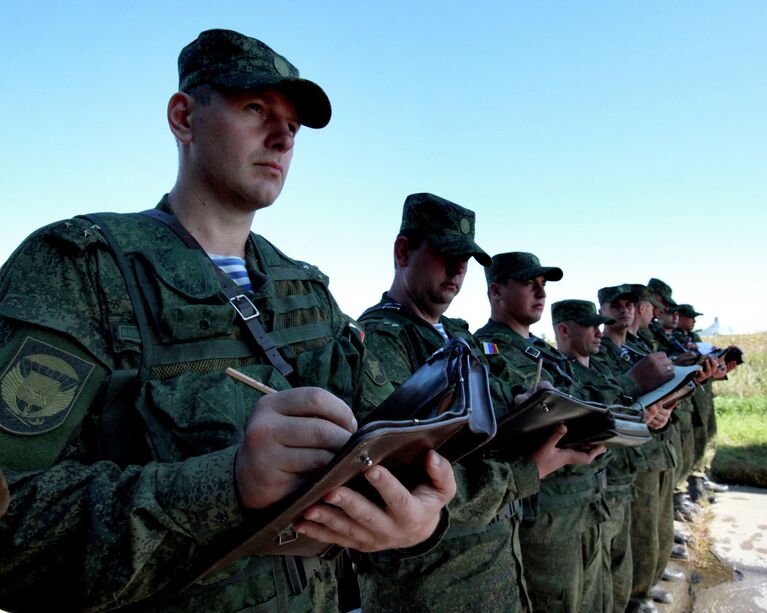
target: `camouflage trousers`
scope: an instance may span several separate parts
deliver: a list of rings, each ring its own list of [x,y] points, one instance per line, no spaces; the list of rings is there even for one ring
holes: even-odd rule
[[[674,512],[673,507],[674,479],[675,475],[674,469],[670,468],[659,473],[659,512],[657,520],[658,541],[659,545],[658,556],[658,561],[655,574],[654,583],[660,581],[664,570],[669,561],[674,542]]]
[[[673,467],[662,471],[644,471],[638,473],[635,483],[635,498],[631,505],[631,543],[633,570],[631,598],[637,600],[648,599],[648,593],[653,584],[659,580],[668,561],[673,543],[673,495],[675,479],[675,472]]]
[[[694,461],[695,436],[692,411],[677,411],[678,420],[674,423],[673,427],[674,431],[673,438],[679,460],[675,470],[675,492],[687,492],[687,478],[691,472]]]
[[[701,426],[694,428],[694,453],[692,474],[701,477],[709,474],[713,458],[716,452],[716,442],[717,428],[716,413],[712,404],[710,410],[702,411],[699,417],[701,422]]]
[[[500,611],[516,613],[529,611],[522,573],[519,543],[519,521],[506,519],[467,534],[469,529],[450,529],[443,540],[432,550],[416,557],[402,559],[385,553],[366,556],[359,578],[362,608],[366,612],[477,612]]]
[[[521,538],[525,578],[534,611],[550,613],[607,612],[612,610],[612,594],[609,564],[605,558],[604,539],[604,523],[592,522],[580,531],[573,530],[567,507],[555,512],[541,513],[533,524],[522,528]]]
[[[608,498],[608,505],[611,518],[604,523],[603,540],[605,552],[605,557],[610,566],[612,599],[613,605],[611,610],[615,613],[623,613],[627,607],[631,592],[633,569],[633,564],[631,544],[631,500],[624,498]]]

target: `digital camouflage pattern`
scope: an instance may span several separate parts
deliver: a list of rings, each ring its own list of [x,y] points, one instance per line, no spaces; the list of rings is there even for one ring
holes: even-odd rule
[[[314,82],[300,78],[298,69],[285,58],[260,41],[231,30],[213,29],[201,32],[197,39],[182,49],[178,59],[179,91],[187,92],[200,85],[206,84],[239,90],[248,90],[268,86],[277,87],[289,97],[296,107],[301,124],[314,128],[321,128],[327,125],[331,116],[331,105],[325,92]]]
[[[653,440],[638,447],[626,448],[613,466],[608,468],[608,482],[618,491],[630,480],[633,484],[633,497],[627,500],[625,496],[611,497],[611,508],[618,507],[615,512],[618,516],[622,504],[630,504],[630,518],[631,579],[630,590],[632,600],[643,600],[647,598],[649,589],[656,581],[658,569],[661,573],[667,562],[673,540],[673,513],[671,501],[674,466],[677,462],[677,454],[672,442],[673,431],[670,426],[659,432],[652,432]],[[609,338],[603,337],[599,354],[593,357],[591,362],[599,363],[614,373],[625,373],[641,358],[647,347],[640,343],[641,350],[633,351],[627,346],[619,347]],[[620,558],[620,552],[625,546],[625,534],[614,528],[615,536],[611,545],[614,556]],[[615,580],[615,591],[626,588],[625,566],[621,576]]]
[[[687,490],[687,479],[694,462],[694,436],[693,417],[694,407],[693,398],[689,396],[680,400],[671,417],[670,440],[673,446],[676,460],[673,471],[670,475],[661,474],[659,483],[662,495],[668,497],[673,512],[675,494],[684,494]],[[653,321],[649,328],[659,348],[674,358],[689,351],[687,342],[680,339],[675,330],[667,333],[658,322]],[[677,304],[671,300],[671,287],[656,279],[651,281],[653,289],[674,309],[678,308]],[[673,524],[671,529],[662,531],[660,538],[660,555],[668,557],[673,546]],[[659,565],[656,569],[655,581],[659,581],[664,568]],[[667,506],[664,500],[661,504],[664,513]]]
[[[627,284],[636,295],[638,302],[648,301],[653,307],[663,308],[663,304],[659,301],[655,292],[645,285],[639,284]]]
[[[612,303],[622,298],[635,303],[638,301],[638,295],[634,290],[634,286],[626,284],[623,285],[604,287],[598,290],[598,300],[600,304]]]
[[[660,297],[667,307],[672,308],[677,308],[677,303],[672,298],[672,290],[670,286],[661,280],[656,278],[651,278],[648,282],[647,287],[656,293],[658,297]]]
[[[417,193],[408,196],[404,202],[400,234],[417,233],[421,235],[444,256],[473,256],[483,266],[489,265],[492,259],[475,243],[475,212],[438,196],[428,193]]]
[[[55,223],[33,234],[15,252],[0,272],[0,369],[6,381],[26,377],[28,393],[13,392],[18,412],[24,407],[19,398],[36,398],[36,412],[66,414],[60,423],[52,424],[47,417],[25,412],[27,430],[19,435],[17,421],[4,412],[0,432],[0,463],[14,499],[0,525],[0,608],[11,610],[105,610],[152,596],[182,573],[218,539],[249,521],[239,506],[233,471],[235,454],[247,420],[261,393],[231,381],[223,372],[230,365],[278,390],[291,385],[248,344],[230,306],[221,301],[213,265],[196,251],[189,249],[164,226],[142,215],[105,215],[136,271],[148,309],[151,344],[143,347],[125,284],[99,228],[81,218]],[[363,349],[360,339],[329,293],[325,277],[315,267],[287,258],[264,239],[252,234],[246,249],[247,265],[257,287],[251,298],[261,312],[261,320],[296,370],[296,384],[325,387],[365,414],[393,390],[380,368]],[[187,592],[142,604],[141,610],[185,611],[196,610],[237,611],[255,605],[278,611],[335,610],[335,585],[330,564],[324,564],[300,595],[289,592],[281,558],[243,559]],[[141,354],[168,349],[176,357],[148,367],[140,387],[133,378],[117,414],[125,417],[115,437],[103,439],[104,391],[116,373],[138,368]],[[128,456],[125,468],[109,459],[117,450]],[[48,380],[29,383],[33,373]],[[168,211],[166,199],[158,206]]]
[[[691,474],[696,477],[703,477],[708,475],[716,450],[716,442],[717,426],[714,397],[713,382],[709,380],[697,386],[692,398],[693,408],[693,435],[694,439],[693,452],[693,462]],[[700,336],[695,332],[685,333],[678,329],[681,343],[685,344],[702,342]],[[693,313],[696,313],[689,304],[681,306],[689,306]],[[687,314],[692,317],[702,314],[695,315]]]
[[[551,611],[612,611],[612,593],[610,588],[609,567],[603,543],[604,522],[610,516],[606,501],[606,466],[610,464],[611,453],[605,453],[588,466],[567,466],[541,480],[541,488],[537,498],[524,500],[525,518],[521,531],[521,538],[525,576],[534,610]],[[533,336],[526,339],[505,324],[491,320],[475,333],[478,339],[493,346],[493,354],[487,356],[493,375],[508,382],[510,372],[522,372],[530,383],[535,379],[538,359],[543,358],[541,380],[550,382],[556,388],[580,399],[606,403],[622,401],[627,395],[635,392],[636,384],[628,377],[618,378],[578,375],[576,369],[582,368],[576,361],[565,356],[545,342]]]
[[[552,323],[555,324],[567,321],[572,321],[584,326],[591,326],[605,324],[611,324],[616,321],[612,318],[603,316],[597,313],[595,305],[591,301],[572,299],[557,301],[551,305]]]
[[[521,572],[521,557],[518,538],[519,519],[503,515],[513,500],[534,493],[538,487],[537,469],[529,457],[512,461],[487,453],[463,460],[454,466],[459,491],[449,506],[451,526],[442,542],[425,555],[403,559],[394,552],[367,555],[361,567],[360,583],[362,596],[362,609],[366,611],[423,611],[427,610],[474,611],[511,611],[528,610]],[[444,339],[432,325],[406,310],[385,293],[380,303],[361,316],[360,323],[364,326],[366,344],[381,360],[389,377],[396,386],[402,383],[435,351],[444,345]],[[464,338],[473,349],[473,353],[483,361],[481,350],[463,320],[440,317],[448,337]],[[494,405],[505,402],[495,383],[491,383]]]
[[[492,259],[492,264],[485,269],[485,275],[487,283],[496,282],[506,282],[509,278],[521,281],[530,280],[543,275],[548,281],[558,281],[564,276],[561,269],[557,267],[549,267],[541,266],[539,259],[536,255],[526,252],[509,252],[495,255]]]

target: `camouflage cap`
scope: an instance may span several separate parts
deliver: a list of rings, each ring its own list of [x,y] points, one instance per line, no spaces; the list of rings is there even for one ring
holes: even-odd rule
[[[638,301],[638,297],[631,285],[627,285],[623,285],[604,287],[598,290],[598,299],[600,304],[611,303],[623,298],[635,303]]]
[[[642,284],[626,284],[637,294],[638,302],[647,301],[651,303],[654,307],[663,308],[665,307],[658,299],[654,291]]]
[[[551,310],[553,325],[565,321],[573,321],[581,325],[586,326],[605,324],[611,325],[615,323],[614,319],[597,313],[595,305],[591,301],[572,299],[557,301],[551,305]]]
[[[296,107],[301,124],[313,128],[321,128],[327,125],[331,116],[331,105],[325,92],[316,83],[300,78],[298,69],[285,58],[260,41],[231,30],[212,29],[200,33],[197,39],[183,48],[178,59],[179,91],[187,91],[201,84],[206,84],[239,90],[246,90],[269,86],[276,87],[287,96]]]
[[[676,309],[680,316],[684,316],[688,317],[693,318],[703,315],[703,313],[697,312],[692,305],[688,304],[679,304]]]
[[[481,265],[486,266],[491,263],[491,257],[474,242],[475,230],[475,216],[474,212],[447,200],[429,193],[410,194],[404,202],[400,233],[415,232],[423,233],[426,240],[442,254],[450,256],[473,256]]]
[[[485,275],[488,283],[503,282],[511,278],[521,282],[533,279],[539,276],[543,276],[550,281],[559,281],[563,276],[563,271],[557,267],[542,267],[538,257],[531,253],[523,252],[507,252],[493,256],[491,265],[485,269]]]
[[[677,303],[672,300],[672,290],[669,285],[657,278],[651,278],[647,285],[650,289],[654,291],[659,298],[664,302],[664,307],[673,309],[677,307]]]

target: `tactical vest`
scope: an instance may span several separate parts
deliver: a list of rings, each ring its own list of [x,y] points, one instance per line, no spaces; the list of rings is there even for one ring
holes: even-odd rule
[[[342,336],[348,322],[339,312],[329,313],[326,305],[335,305],[328,291],[326,277],[313,266],[290,259],[262,237],[250,234],[248,263],[257,262],[259,267],[254,284],[261,282],[253,299],[271,339],[296,372],[288,382],[265,359],[260,349],[247,335],[221,290],[212,262],[204,254],[188,248],[168,229],[140,214],[98,214],[87,217],[98,225],[107,239],[124,280],[130,302],[107,300],[110,307],[109,319],[115,353],[115,366],[110,378],[105,413],[102,418],[105,451],[121,464],[130,459],[135,462],[135,447],[127,450],[128,457],[122,459],[120,425],[125,416],[125,390],[143,390],[154,381],[166,382],[186,374],[222,373],[227,366],[256,368],[260,379],[275,389],[284,389],[294,384],[317,385],[327,388],[350,404],[356,395],[359,378],[361,349],[359,337],[350,331]],[[330,364],[344,372],[330,372]]]
[[[106,296],[114,364],[106,389],[98,426],[101,432],[101,456],[122,465],[152,461],[172,462],[222,449],[242,442],[244,427],[260,393],[233,382],[222,382],[224,368],[232,366],[278,390],[297,385],[315,385],[327,389],[351,405],[358,393],[363,369],[361,340],[338,309],[327,288],[327,278],[313,266],[290,259],[262,237],[250,234],[246,257],[255,289],[251,298],[272,341],[295,371],[287,380],[266,358],[249,336],[222,292],[212,261],[203,253],[186,247],[169,229],[144,215],[101,213],[87,216],[107,239],[130,300]],[[277,597],[258,606],[253,611],[288,611],[288,594],[308,598],[304,590],[319,564],[289,557],[242,559],[220,574],[190,588],[178,602],[174,593],[161,593],[128,609],[171,608],[181,602],[206,603],[205,596],[242,581],[254,585],[257,575],[271,574],[277,587]],[[367,397],[369,404],[376,404],[391,391],[378,380],[382,398]],[[232,407],[230,415],[214,409],[215,403]]]

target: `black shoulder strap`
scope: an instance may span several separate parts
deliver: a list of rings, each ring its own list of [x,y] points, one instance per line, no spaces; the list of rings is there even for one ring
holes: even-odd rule
[[[380,311],[391,312],[398,312],[402,311],[402,305],[394,300],[389,302],[376,304],[370,307],[363,312],[357,320],[362,321],[368,316]]]
[[[572,385],[574,381],[573,377],[561,366],[567,362],[563,355],[561,360],[552,352],[556,351],[543,340],[536,337],[531,337],[533,340],[521,338],[517,336],[510,336],[510,342],[531,360],[536,361],[540,360],[556,372],[559,377],[568,385]]]
[[[114,370],[111,374],[105,394],[100,419],[100,432],[102,451],[108,458],[121,466],[126,466],[136,458],[136,449],[130,445],[114,444],[125,439],[126,416],[123,409],[126,403],[126,399],[136,392],[141,382],[146,380],[151,362],[153,349],[146,310],[130,264],[119,244],[100,215],[95,213],[80,216],[96,225],[109,245],[116,264],[123,278],[132,307],[141,343],[141,360],[139,368]]]
[[[288,378],[294,373],[293,369],[283,357],[258,320],[259,311],[247,296],[241,293],[239,287],[216,265],[211,261],[220,283],[223,292],[256,343],[261,349],[271,364],[284,376]],[[141,213],[146,216],[164,224],[172,230],[189,248],[198,250],[208,257],[206,252],[199,243],[183,226],[176,217],[158,209],[150,209]]]

